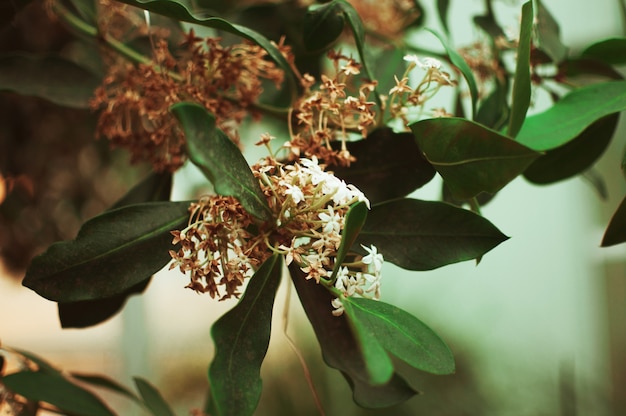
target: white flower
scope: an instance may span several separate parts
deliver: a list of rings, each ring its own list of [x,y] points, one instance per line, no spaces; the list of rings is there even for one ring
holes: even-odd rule
[[[342,224],[342,218],[338,212],[334,212],[332,205],[327,207],[327,212],[322,212],[317,215],[324,223],[323,229],[323,233],[328,234],[337,234],[340,232]]]
[[[361,263],[368,265],[368,270],[376,275],[380,275],[384,261],[383,255],[377,252],[377,248],[372,244],[369,249],[365,245],[360,245],[369,253],[361,259]]]
[[[305,199],[304,194],[301,188],[295,185],[291,185],[283,182],[284,183],[279,183],[284,186],[285,186],[284,194],[287,195],[291,195],[291,197],[294,203],[297,204]]]
[[[331,301],[331,305],[335,308],[331,313],[335,316],[341,316],[345,310],[343,306],[342,302],[339,298],[335,298]]]
[[[441,62],[435,58],[429,57],[424,58],[420,59],[415,55],[405,55],[403,59],[418,66],[423,69],[437,69],[437,70],[441,68]]]

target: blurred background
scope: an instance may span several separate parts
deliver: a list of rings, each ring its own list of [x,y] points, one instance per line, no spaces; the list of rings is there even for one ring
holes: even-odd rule
[[[626,125],[621,119],[616,138],[596,168],[607,183],[608,197],[602,200],[588,183],[577,178],[546,187],[533,186],[521,179],[515,180],[482,210],[485,217],[511,238],[483,257],[479,265],[471,261],[428,272],[408,272],[386,263],[383,272],[382,300],[409,311],[434,329],[450,346],[458,362],[455,376],[425,376],[419,381],[423,394],[391,410],[365,410],[353,404],[349,387],[340,374],[324,366],[317,343],[294,293],[284,280],[276,300],[272,340],[263,369],[264,390],[257,415],[318,415],[296,355],[290,350],[282,329],[287,297],[291,296],[288,332],[303,353],[328,415],[617,415],[626,414],[626,247],[599,248],[605,226],[626,192],[620,170]],[[91,329],[61,330],[55,305],[19,284],[28,260],[52,241],[73,238],[81,222],[104,210],[147,173],[148,167],[128,167],[128,156],[121,150],[109,151],[105,142],[92,140],[93,118],[86,110],[61,109],[38,99],[0,93],[0,172],[24,176],[0,207],[0,235],[2,262],[0,270],[0,341],[2,345],[31,351],[70,371],[105,374],[131,387],[133,375],[147,378],[160,389],[181,415],[202,406],[207,386],[206,370],[214,352],[209,332],[212,323],[235,304],[231,301],[219,302],[184,289],[186,278],[177,271],[158,273],[142,297],[131,298],[120,315]],[[543,4],[558,18],[564,43],[576,50],[602,38],[625,35],[621,1],[595,1],[592,8],[583,0],[543,0]],[[13,39],[20,39],[26,49],[36,52],[61,48],[67,34],[48,19],[41,4],[32,3],[0,38],[1,50],[17,49]],[[479,35],[467,17],[484,11],[483,0],[451,1],[450,18],[453,40],[459,46]],[[173,200],[187,199],[203,179],[195,170],[186,167],[175,175]],[[521,1],[495,1],[500,16],[510,16],[510,26],[516,31]],[[440,199],[441,182],[435,181],[412,195],[421,199]],[[103,393],[122,414],[141,414],[128,401]],[[423,0],[427,27],[438,28],[434,0]],[[545,96],[533,95],[534,111],[540,111]],[[255,125],[247,134],[256,137],[264,129]],[[37,32],[24,22],[39,22]]]

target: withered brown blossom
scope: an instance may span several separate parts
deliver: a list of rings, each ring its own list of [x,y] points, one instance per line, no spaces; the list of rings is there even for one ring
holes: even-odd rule
[[[371,33],[387,39],[396,39],[404,35],[405,29],[419,18],[421,14],[420,10],[416,8],[415,0],[388,0],[384,1],[374,0],[348,0],[360,16],[366,29]]]
[[[291,140],[284,145],[289,149],[289,160],[296,160],[300,157],[317,157],[329,165],[347,166],[356,159],[349,153],[346,144],[350,132],[356,132],[366,137],[369,129],[375,124],[376,114],[372,107],[376,104],[368,99],[376,85],[376,81],[360,80],[355,95],[350,95],[350,87],[354,76],[360,74],[360,65],[353,59],[331,50],[327,55],[333,64],[334,76],[321,75],[320,85],[315,89],[315,79],[306,73],[300,81],[305,89],[303,97],[294,104],[295,126],[291,126]],[[331,144],[337,139],[341,142],[340,149]]]
[[[262,80],[270,80],[279,88],[285,73],[267,58],[267,52],[257,45],[245,43],[222,47],[218,38],[199,39],[191,30],[177,56],[172,55],[165,40],[155,40],[152,62],[134,65],[125,63],[112,66],[101,87],[97,89],[91,103],[92,109],[101,109],[96,132],[99,136],[108,138],[113,145],[127,148],[131,153],[133,161],[148,160],[157,171],[175,171],[185,162],[184,145],[184,135],[169,110],[171,105],[184,101],[191,101],[202,105],[215,116],[218,125],[234,142],[239,143],[237,128],[247,116],[260,117],[259,113],[251,107],[263,91]]]
[[[505,70],[498,60],[494,55],[493,51],[487,43],[481,41],[477,41],[467,46],[458,49],[459,53],[468,64],[473,73],[478,85],[479,96],[484,96],[489,89],[492,82],[497,81],[501,83],[505,81],[506,75]],[[510,45],[496,42],[496,47],[511,49]]]

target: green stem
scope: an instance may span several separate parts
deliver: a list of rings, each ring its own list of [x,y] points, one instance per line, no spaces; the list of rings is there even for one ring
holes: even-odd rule
[[[121,42],[105,34],[101,34],[98,28],[91,25],[82,20],[75,15],[59,1],[52,2],[52,8],[56,15],[62,19],[68,25],[79,33],[90,37],[99,39],[112,49],[129,59],[137,63],[150,64],[152,61],[147,57],[126,46]]]
[[[471,211],[479,215],[483,215],[481,213],[480,205],[476,197],[472,198],[468,201],[470,206]]]

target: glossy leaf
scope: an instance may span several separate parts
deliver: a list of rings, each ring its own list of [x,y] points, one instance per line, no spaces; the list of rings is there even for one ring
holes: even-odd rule
[[[23,95],[39,97],[59,105],[76,108],[88,108],[93,92],[99,85],[101,80],[89,71],[75,63],[56,55],[40,56],[13,53],[0,56],[0,91],[10,91]]]
[[[441,202],[412,199],[399,199],[374,206],[368,215],[367,220],[359,235],[353,249],[364,254],[359,245],[375,245],[385,259],[405,269],[422,271],[434,269],[445,265],[480,257],[504,241],[508,238],[486,219],[470,211]]]
[[[524,173],[524,177],[534,183],[543,184],[551,183],[572,177],[591,167],[607,148],[615,132],[619,118],[619,114],[613,114],[600,119],[589,126],[579,136],[562,146],[548,151],[529,166]]]
[[[380,128],[370,133],[365,139],[347,143],[347,147],[351,154],[356,157],[356,161],[351,163],[349,167],[331,166],[334,174],[349,183],[354,185],[364,193],[372,204],[405,196],[415,190],[430,182],[436,173],[431,164],[427,162],[411,133],[394,133],[390,128]]]
[[[530,102],[531,91],[530,66],[531,40],[533,25],[533,9],[532,2],[528,1],[523,5],[519,39],[517,51],[517,57],[515,73],[513,83],[513,89],[511,109],[507,134],[511,137],[515,137],[519,131],[524,121]]]
[[[323,358],[327,365],[342,372],[353,390],[354,399],[359,405],[370,408],[386,407],[403,402],[418,393],[395,373],[387,384],[379,385],[371,384],[361,348],[357,342],[345,314],[338,317],[333,316],[331,302],[334,297],[328,290],[321,285],[306,279],[304,273],[293,262],[289,267],[291,277],[306,314],[313,328],[322,351]]]
[[[145,405],[152,415],[157,416],[176,416],[159,391],[151,384],[147,381],[138,377],[134,377],[133,379],[141,397]]]
[[[216,125],[215,117],[211,114],[201,105],[190,103],[180,103],[171,107],[171,110],[184,129],[188,156],[193,163],[200,168],[205,175],[213,184],[216,194],[236,197],[247,212],[264,221],[271,221],[272,215],[266,200],[262,192],[258,181],[254,176],[247,162],[239,149]]]
[[[612,217],[606,230],[602,240],[601,246],[604,247],[612,246],[626,242],[626,198],[624,198],[615,212]]]
[[[272,312],[276,290],[280,281],[282,269],[282,256],[275,255],[263,263],[251,279],[242,298],[236,306],[220,318],[213,326],[211,332],[215,344],[216,352],[209,369],[209,378],[213,403],[219,416],[227,415],[240,416],[253,414],[261,395],[262,383],[260,376],[260,369],[269,344],[271,327]]]
[[[367,381],[369,385],[383,385],[390,381],[394,373],[394,369],[393,364],[387,353],[381,344],[381,340],[377,339],[377,334],[369,327],[362,322],[360,309],[347,299],[343,301],[344,313],[347,319],[356,342],[362,355],[368,377]]]
[[[567,57],[568,48],[561,42],[560,35],[560,29],[555,19],[545,7],[542,2],[535,0],[537,5],[536,18],[536,37],[537,47],[544,52],[551,58],[553,62],[558,63]]]
[[[188,202],[156,202],[129,206],[106,212],[86,222],[81,228],[75,240],[61,242],[51,245],[44,253],[33,260],[23,281],[23,285],[32,289],[45,298],[59,302],[74,302],[97,299],[104,299],[122,294],[147,279],[166,265],[171,259],[168,251],[173,248],[170,231],[184,227],[188,220]]]
[[[111,318],[121,311],[127,300],[132,295],[142,293],[151,281],[151,277],[148,278],[131,287],[120,294],[109,298],[88,300],[76,302],[61,302],[57,304],[60,323],[62,328],[85,328],[99,324]]]
[[[69,381],[58,373],[25,371],[11,374],[2,378],[2,382],[6,388],[33,401],[39,401],[48,403],[57,407],[63,411],[74,415],[97,416],[116,416],[98,397],[89,391]]]
[[[482,192],[495,193],[524,171],[529,164],[540,155],[540,154],[496,132],[480,125],[461,118],[440,118],[420,121],[410,125],[418,144],[427,159],[440,174],[454,197],[463,200],[472,198]]]
[[[172,186],[172,174],[168,172],[152,172],[149,176],[129,190],[124,196],[113,205],[111,209],[114,209],[129,205],[155,201],[168,201],[170,198]]]
[[[293,88],[296,84],[295,78],[288,62],[276,46],[268,39],[259,33],[244,26],[231,23],[219,17],[206,16],[202,10],[190,10],[190,3],[184,0],[118,0],[124,3],[146,10],[182,21],[196,24],[233,34],[248,40],[258,45],[267,51],[268,55],[283,69]]]
[[[331,276],[331,280],[334,280],[338,271],[346,256],[353,244],[359,232],[365,223],[367,216],[368,208],[365,202],[357,202],[350,207],[344,219],[344,227],[342,231],[342,235],[341,242],[336,255],[334,268]]]
[[[609,38],[593,44],[584,49],[580,55],[584,58],[590,58],[598,60],[611,65],[620,65],[626,63],[626,38]]]
[[[353,312],[361,323],[381,344],[387,351],[417,369],[434,374],[450,374],[455,372],[455,362],[452,353],[448,347],[435,332],[418,319],[401,309],[387,303],[363,298],[349,298],[343,302],[351,304]]]
[[[328,49],[336,42],[343,32],[345,21],[345,17],[340,4],[335,1],[320,5],[313,5],[308,9],[303,22],[303,39],[305,47],[310,51],[323,51]]]
[[[441,43],[444,47],[449,58],[452,64],[458,68],[467,82],[469,89],[472,102],[472,117],[475,117],[478,98],[478,88],[472,71],[467,63],[455,49],[455,48],[446,41],[446,39],[436,32],[430,29],[426,28],[426,30],[433,34]]]
[[[610,114],[619,112],[626,109],[626,81],[611,81],[579,88],[569,93],[547,110],[539,114],[527,118],[517,137],[518,142],[535,150],[542,151],[556,148],[570,141],[579,135],[594,122]]]

